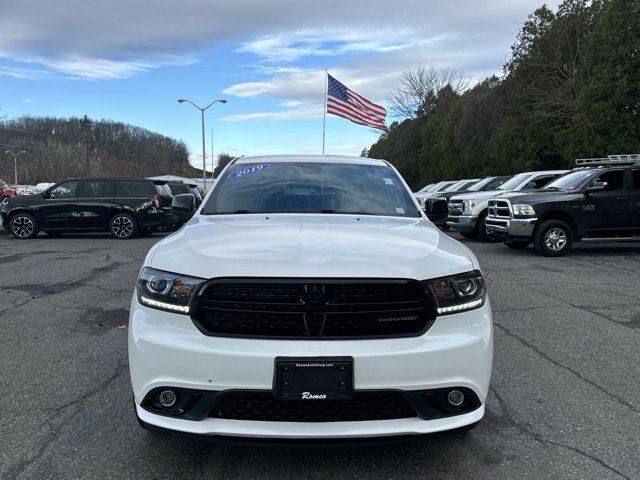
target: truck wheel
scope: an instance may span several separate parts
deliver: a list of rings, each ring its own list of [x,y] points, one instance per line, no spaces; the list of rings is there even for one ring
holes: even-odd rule
[[[510,248],[517,249],[524,249],[528,247],[531,242],[529,241],[518,241],[510,240],[512,241],[507,241],[503,242],[504,244]]]
[[[118,239],[130,239],[137,235],[138,231],[137,221],[131,214],[125,213],[118,213],[111,218],[110,225],[110,231],[113,236]]]
[[[481,241],[488,242],[495,242],[497,237],[487,232],[486,227],[486,217],[482,217],[484,218],[479,219],[476,229],[477,229],[477,236]]]
[[[39,228],[33,216],[28,213],[18,213],[11,217],[9,224],[9,229],[15,239],[28,239],[36,237],[39,231]]]
[[[535,252],[545,256],[556,257],[565,255],[572,245],[573,241],[573,232],[570,226],[566,223],[560,220],[546,220],[536,228],[533,235],[533,244]]]

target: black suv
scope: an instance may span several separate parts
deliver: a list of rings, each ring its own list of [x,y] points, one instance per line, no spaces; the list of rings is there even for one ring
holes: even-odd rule
[[[489,211],[486,221],[486,228],[488,232],[503,239],[504,243],[513,248],[526,248],[531,242],[537,253],[547,256],[560,256],[566,254],[574,241],[587,238],[631,237],[640,235],[640,160],[633,156],[616,156],[614,160],[600,159],[578,161],[579,164],[589,164],[599,160],[607,166],[579,168],[555,180],[540,190],[533,192],[517,192],[501,194],[489,200]],[[624,164],[624,157],[631,157],[635,163]]]
[[[177,222],[171,210],[173,197],[165,181],[155,181],[138,178],[116,178],[99,177],[95,178],[71,179],[58,183],[40,194],[16,197],[3,202],[0,211],[0,218],[5,229],[18,239],[34,238],[41,229],[50,236],[67,232],[110,231],[115,238],[126,239],[139,235],[151,235],[157,227]]]

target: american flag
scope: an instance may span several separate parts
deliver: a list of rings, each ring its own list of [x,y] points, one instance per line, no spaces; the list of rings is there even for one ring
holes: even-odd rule
[[[350,120],[355,123],[387,131],[387,128],[385,124],[386,112],[385,108],[372,102],[349,89],[339,81],[328,74],[327,105],[327,113],[334,114]]]

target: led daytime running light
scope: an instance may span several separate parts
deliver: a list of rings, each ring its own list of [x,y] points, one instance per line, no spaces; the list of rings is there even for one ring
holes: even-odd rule
[[[442,314],[462,311],[472,309],[477,307],[481,305],[484,299],[478,299],[473,301],[461,304],[444,307],[437,308],[438,314]]]
[[[178,312],[188,314],[190,309],[189,306],[184,306],[176,305],[151,299],[141,295],[140,298],[141,302],[145,304],[150,306],[164,309]]]

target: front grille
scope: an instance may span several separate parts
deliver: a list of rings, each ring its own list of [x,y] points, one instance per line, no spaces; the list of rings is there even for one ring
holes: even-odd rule
[[[351,421],[384,420],[418,417],[414,409],[402,395],[396,392],[356,392],[351,400],[278,400],[269,392],[231,392],[226,394],[217,402],[209,413],[209,417],[237,420],[270,421],[279,422],[328,422]]]
[[[452,216],[458,216],[463,214],[464,208],[463,201],[449,201],[448,203],[449,215]]]
[[[213,335],[291,338],[341,338],[382,337],[417,334],[422,333],[433,319],[424,291],[417,280],[320,280],[286,279],[217,279],[208,283],[199,294],[192,319],[205,334]]]
[[[446,199],[433,199],[430,203],[429,211],[427,213],[431,215],[448,215],[448,203]]]
[[[499,200],[489,200],[488,207],[488,216],[493,217],[498,217],[509,218],[511,213],[509,204],[507,201]]]

